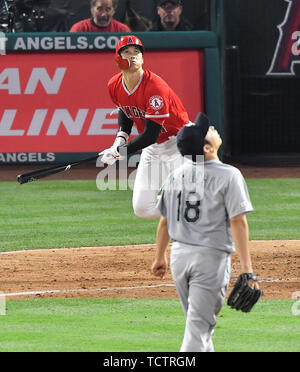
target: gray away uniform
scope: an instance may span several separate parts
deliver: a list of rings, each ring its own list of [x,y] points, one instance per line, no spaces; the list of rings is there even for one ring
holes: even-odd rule
[[[185,352],[214,351],[212,340],[212,336],[216,322],[216,317],[224,303],[230,276],[230,256],[235,250],[230,228],[230,219],[236,216],[253,210],[245,181],[239,170],[218,160],[212,160],[201,163],[194,163],[186,159],[184,164],[169,176],[158,204],[161,214],[168,220],[168,230],[172,243],[170,263],[172,274],[186,319],[186,325],[183,342],[180,351]]]

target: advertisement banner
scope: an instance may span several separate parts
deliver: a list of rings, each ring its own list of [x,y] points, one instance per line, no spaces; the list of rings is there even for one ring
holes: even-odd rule
[[[285,0],[287,4],[287,8],[282,22],[277,26],[279,34],[271,65],[266,75],[287,76],[295,75],[295,65],[300,63],[300,0]]]
[[[76,53],[56,53],[8,54],[0,57],[0,152],[2,156],[1,163],[8,159],[14,159],[11,154],[22,153],[31,153],[31,161],[55,161],[55,153],[84,153],[101,151],[111,145],[117,131],[117,116],[114,105],[111,101],[107,89],[107,84],[110,78],[119,71],[114,61],[114,53],[107,51],[102,52]],[[147,51],[144,67],[149,69],[164,78],[182,100],[190,116],[190,120],[194,120],[198,112],[204,110],[204,79],[203,52],[194,50],[182,51]],[[134,130],[133,135],[138,133]],[[7,157],[3,156],[7,152]]]

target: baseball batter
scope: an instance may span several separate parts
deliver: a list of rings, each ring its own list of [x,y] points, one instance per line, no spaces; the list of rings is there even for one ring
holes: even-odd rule
[[[143,218],[156,218],[161,215],[157,207],[157,194],[170,171],[176,168],[176,163],[181,157],[176,144],[176,135],[180,128],[189,122],[189,117],[181,101],[164,80],[152,72],[143,68],[144,58],[144,50],[142,42],[136,36],[130,35],[121,38],[116,48],[116,61],[122,72],[112,77],[108,84],[108,89],[112,100],[119,109],[118,114],[118,123],[119,129],[115,140],[112,146],[104,151],[101,161],[111,165],[117,160],[121,159],[120,152],[126,151],[129,155],[143,149],[136,175],[133,193],[133,208],[136,215]],[[133,125],[137,127],[138,135],[129,142],[129,138]]]
[[[209,125],[208,117],[201,115],[197,124],[187,125],[180,130],[177,136],[178,147],[182,155],[193,155],[192,159],[185,160],[184,164],[168,177],[158,206],[162,216],[158,227],[156,256],[152,266],[153,275],[163,277],[167,269],[166,250],[171,237],[172,243],[170,263],[172,274],[176,287],[186,318],[186,326],[183,341],[180,351],[187,352],[214,351],[212,337],[216,322],[216,317],[223,305],[230,277],[230,258],[236,247],[240,260],[242,273],[252,273],[252,265],[248,247],[248,228],[246,214],[253,210],[245,182],[239,170],[220,161],[217,154],[222,141],[216,129]],[[249,285],[258,290],[258,284],[250,279]]]

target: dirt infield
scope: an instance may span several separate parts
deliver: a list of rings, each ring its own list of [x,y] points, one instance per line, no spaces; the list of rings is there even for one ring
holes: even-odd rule
[[[170,272],[162,280],[151,275],[150,268],[154,255],[155,246],[151,245],[144,246],[108,247],[44,250],[0,253],[0,291],[7,294],[7,299],[17,299],[49,297],[96,297],[100,298],[111,297],[148,298],[173,298],[177,296]],[[261,280],[260,286],[265,291],[265,298],[271,298],[290,299],[293,292],[300,291],[300,241],[252,241],[250,244],[255,271]],[[281,178],[285,177],[300,178],[300,167],[238,167],[246,178]],[[92,166],[86,167],[73,168],[71,171],[49,177],[46,179],[96,179],[99,169]],[[0,166],[0,181],[15,181],[18,174],[39,168],[42,166]],[[239,266],[237,256],[233,254],[231,287],[239,272]]]
[[[111,297],[148,298],[172,298],[177,297],[170,272],[162,279],[152,276],[150,269],[155,249],[153,245],[144,246],[129,246],[43,250],[0,253],[0,261],[1,291],[7,294],[14,294],[6,297],[16,299],[50,297],[93,297],[104,298]],[[265,293],[265,298],[271,298],[290,299],[293,292],[300,290],[299,283],[300,262],[299,241],[252,241],[250,244],[255,270],[262,281],[260,285]],[[232,270],[231,287],[239,272],[239,262],[235,253],[232,258]]]

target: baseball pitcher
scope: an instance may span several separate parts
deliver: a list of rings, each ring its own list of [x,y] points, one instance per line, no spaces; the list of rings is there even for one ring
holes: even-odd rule
[[[216,322],[216,318],[224,302],[230,278],[231,255],[236,249],[239,255],[242,273],[232,293],[229,305],[246,312],[250,311],[262,293],[259,289],[253,270],[248,247],[248,228],[246,214],[253,210],[245,182],[239,170],[220,161],[217,154],[222,142],[220,135],[214,127],[209,125],[208,119],[203,113],[196,124],[190,124],[183,127],[177,135],[177,143],[180,153],[184,156],[191,156],[168,177],[158,206],[162,216],[158,227],[156,256],[152,266],[153,275],[163,277],[167,268],[166,250],[170,237],[172,241],[170,264],[173,277],[186,319],[186,327],[180,351],[187,352],[214,352],[212,337]]]

